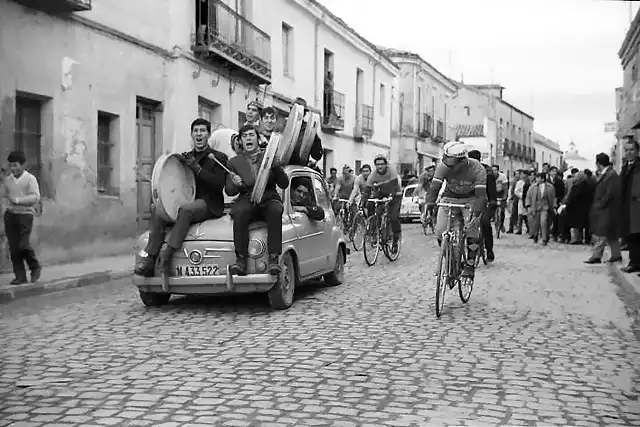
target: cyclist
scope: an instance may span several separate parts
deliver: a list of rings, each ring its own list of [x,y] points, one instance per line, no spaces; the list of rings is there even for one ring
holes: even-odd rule
[[[340,209],[340,203],[338,203],[338,199],[348,200],[353,190],[355,182],[355,179],[353,175],[350,171],[350,167],[348,165],[344,165],[342,171],[342,175],[337,178],[336,183],[334,197],[334,212],[337,213]]]
[[[481,162],[481,164],[484,168],[486,173],[486,192],[488,201],[488,205],[485,209],[480,220],[485,246],[488,261],[491,262],[495,260],[495,256],[493,250],[494,243],[493,232],[491,225],[491,221],[495,214],[496,206],[496,178],[493,174],[492,168],[486,164]],[[478,150],[472,150],[467,153],[469,158],[481,161],[481,152]]]
[[[501,223],[496,225],[501,228],[499,229],[503,232],[505,231],[504,226],[506,204],[507,194],[509,183],[507,176],[501,171],[499,165],[495,164],[492,167],[493,174],[496,178],[496,200],[499,201],[499,207],[501,215]]]
[[[360,202],[362,192],[365,185],[371,173],[371,165],[366,164],[361,167],[360,171],[360,175],[356,178],[354,184],[353,189],[349,198],[349,202],[354,208]]]
[[[472,278],[475,274],[475,260],[479,246],[479,217],[485,209],[487,199],[486,186],[486,170],[478,160],[468,158],[468,150],[465,144],[459,141],[449,141],[443,148],[442,162],[437,165],[431,185],[427,195],[427,206],[432,207],[446,178],[446,186],[440,200],[445,203],[463,204],[467,206],[462,210],[463,218],[457,217],[458,222],[462,227],[466,218],[471,214],[472,218],[467,233],[467,264],[463,269],[462,276]],[[436,229],[436,235],[440,237],[444,233],[450,208],[442,207],[438,209]],[[441,244],[443,238],[439,237],[437,242]]]
[[[362,190],[361,204],[365,206],[367,201],[374,192],[374,198],[393,197],[393,199],[389,206],[389,215],[390,223],[393,235],[392,248],[392,253],[397,253],[398,249],[398,244],[401,231],[401,226],[399,218],[401,203],[401,197],[398,196],[402,189],[400,177],[395,170],[389,167],[387,158],[383,155],[379,155],[374,158],[375,170],[369,176]],[[378,208],[383,209],[382,204]]]
[[[435,165],[430,165],[425,168],[423,173],[418,177],[418,194],[422,201],[419,206],[421,214],[421,221],[424,222],[428,213],[433,214],[432,210],[428,212],[425,208],[425,204],[424,199],[429,188],[434,175],[435,169]]]

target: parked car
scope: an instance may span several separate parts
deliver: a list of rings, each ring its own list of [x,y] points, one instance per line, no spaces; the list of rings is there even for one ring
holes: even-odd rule
[[[407,186],[403,190],[403,194],[401,206],[400,211],[400,217],[401,221],[411,221],[415,219],[420,219],[421,214],[420,209],[420,203],[424,203],[419,196],[418,198],[418,184],[412,184]]]
[[[232,276],[228,269],[235,261],[232,225],[232,218],[227,214],[220,218],[192,225],[181,250],[174,255],[172,266],[173,275],[169,277],[146,277],[134,276],[133,282],[138,288],[142,302],[148,306],[160,306],[168,303],[172,294],[191,295],[195,294],[202,295],[251,293],[267,293],[270,304],[274,309],[286,309],[293,303],[295,288],[304,280],[322,278],[327,285],[333,286],[341,284],[344,278],[344,267],[346,262],[347,248],[343,234],[337,224],[331,207],[327,189],[321,174],[307,167],[295,166],[286,166],[285,171],[291,180],[305,183],[311,191],[311,196],[325,212],[325,220],[312,221],[304,213],[296,212],[291,205],[290,188],[280,191],[284,203],[282,255],[281,259],[282,271],[277,277],[267,272],[268,255],[266,251],[266,223],[257,221],[250,228],[250,234],[248,271],[246,276]],[[144,232],[138,239],[137,261],[148,240],[148,232]]]

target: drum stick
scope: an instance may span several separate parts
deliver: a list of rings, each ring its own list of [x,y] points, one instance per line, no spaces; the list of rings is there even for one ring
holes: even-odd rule
[[[214,156],[216,155],[210,154],[209,154],[209,158],[211,159],[223,168],[227,173],[231,174],[233,173]]]

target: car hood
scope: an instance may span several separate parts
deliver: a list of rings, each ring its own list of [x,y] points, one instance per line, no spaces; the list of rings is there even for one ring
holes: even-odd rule
[[[185,236],[185,241],[196,241],[200,240],[211,241],[233,241],[233,221],[229,215],[224,215],[222,218],[212,219],[199,223],[193,224],[190,228],[186,237]],[[249,228],[250,231],[256,230],[262,228],[266,228],[266,223],[262,221],[258,221],[251,224]]]

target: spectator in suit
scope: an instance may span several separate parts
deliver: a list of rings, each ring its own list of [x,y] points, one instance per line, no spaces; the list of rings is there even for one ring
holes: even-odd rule
[[[622,206],[620,210],[620,223],[622,235],[625,239],[628,246],[629,254],[629,264],[621,269],[627,273],[640,272],[640,196],[640,165],[639,163],[640,153],[638,141],[632,136],[627,136],[624,141],[625,161],[621,171],[622,202]]]
[[[597,264],[601,262],[606,244],[610,246],[611,252],[611,256],[607,262],[618,262],[622,261],[620,246],[619,242],[620,232],[618,217],[620,211],[621,201],[621,196],[620,179],[617,173],[612,167],[608,154],[601,153],[596,156],[596,165],[601,177],[595,186],[593,200],[590,212],[590,223],[591,230],[595,238],[595,242],[591,256],[585,263],[590,264]]]

